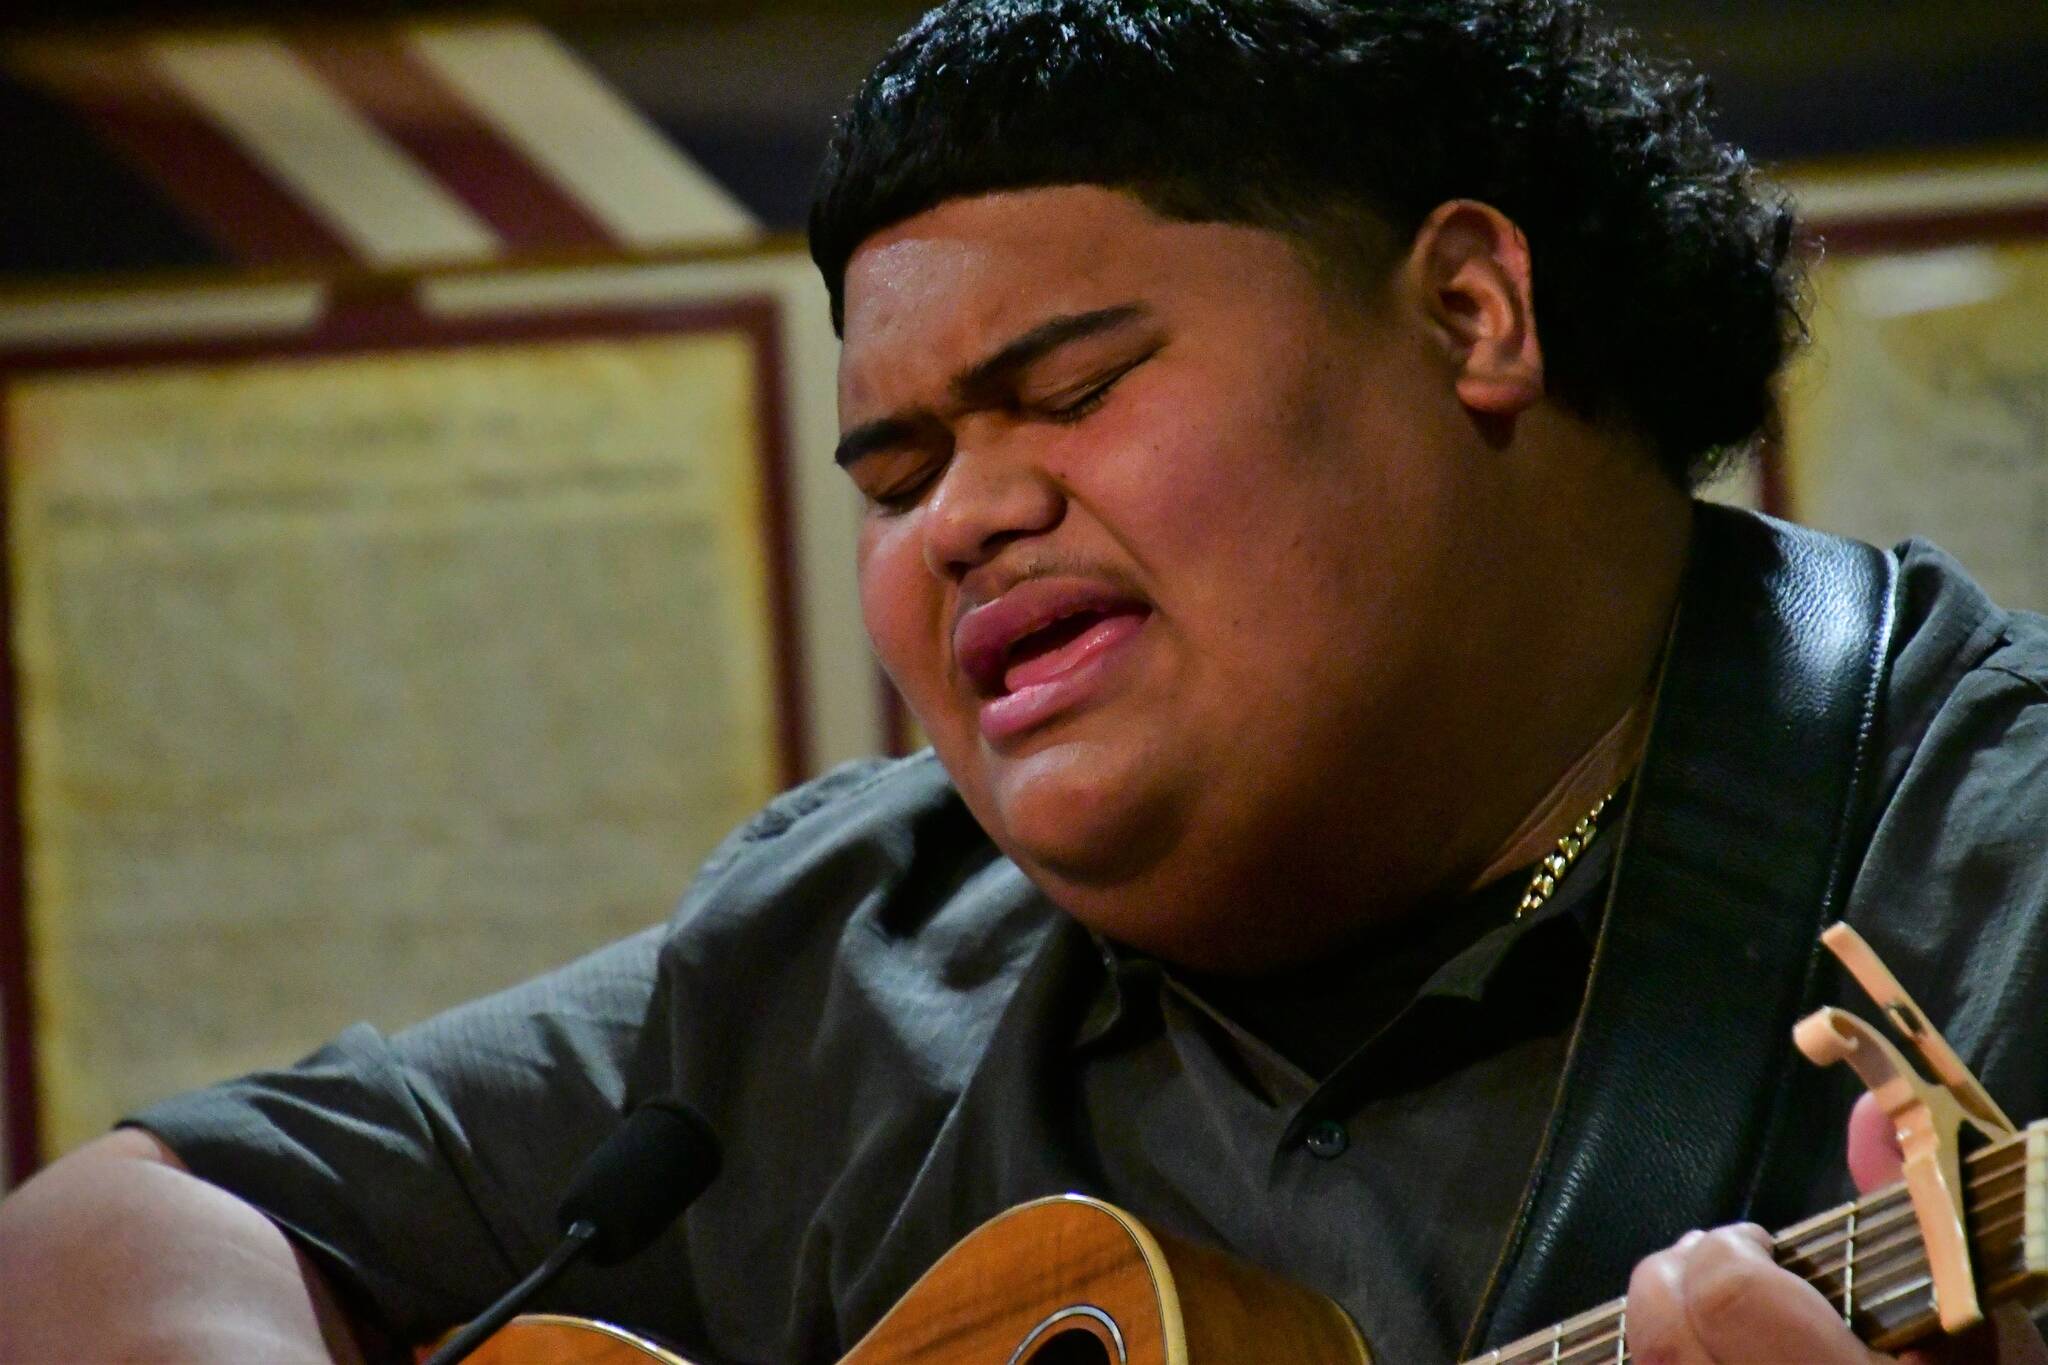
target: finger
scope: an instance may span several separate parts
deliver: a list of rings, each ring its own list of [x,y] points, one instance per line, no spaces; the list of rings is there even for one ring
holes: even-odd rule
[[[1639,1261],[1632,1274],[1625,1306],[1626,1342],[1629,1358],[1641,1365],[1712,1365],[1712,1358],[1693,1334],[1684,1305],[1685,1262],[1705,1233],[1688,1233],[1670,1248]]]
[[[1843,1323],[1839,1314],[1810,1284],[1777,1266],[1768,1234],[1751,1224],[1710,1232],[1695,1249],[1687,1271],[1685,1304],[1694,1334],[1717,1362],[1774,1360],[1809,1362],[1813,1365],[1864,1365],[1878,1359]]]
[[[1812,1365],[1867,1365],[1878,1358],[1845,1327],[1837,1313],[1813,1287],[1776,1265],[1768,1236],[1759,1228],[1745,1224],[1686,1239],[1640,1266],[1645,1317],[1638,1319],[1637,1283],[1632,1279],[1629,1318],[1631,1345],[1648,1353],[1647,1358],[1682,1365],[1698,1362],[1800,1361]]]
[[[1894,1126],[1873,1095],[1865,1094],[1855,1104],[1848,1124],[1847,1153],[1849,1170],[1859,1191],[1865,1192],[1895,1183],[1901,1178],[1902,1156]]]

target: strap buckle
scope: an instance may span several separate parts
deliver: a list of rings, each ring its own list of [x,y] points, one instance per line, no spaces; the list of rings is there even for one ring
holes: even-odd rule
[[[1939,1084],[1930,1083],[1874,1026],[1837,1008],[1821,1008],[1800,1021],[1794,1029],[1794,1044],[1818,1067],[1846,1061],[1876,1098],[1894,1125],[1904,1156],[1904,1179],[1927,1253],[1937,1313],[1944,1331],[1953,1334],[1983,1321],[1967,1236],[1958,1136],[1965,1122],[1991,1140],[2014,1135],[2015,1127],[1864,939],[1845,923],[1835,923],[1820,938],[1904,1038],[1913,1045]]]

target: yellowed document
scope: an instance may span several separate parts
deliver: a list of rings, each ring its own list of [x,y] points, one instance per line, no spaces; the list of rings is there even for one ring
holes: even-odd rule
[[[15,642],[21,687],[29,913],[45,1156],[63,1151],[149,1099],[301,1053],[356,1018],[392,1027],[546,968],[664,916],[709,846],[775,789],[780,771],[754,347],[744,334],[705,333],[18,378],[6,395]]]
[[[1889,544],[1911,533],[1929,537],[1958,556],[2000,604],[2048,612],[2048,350],[2048,242],[1833,257],[1815,274],[1814,345],[1787,381],[1787,473],[1792,515],[1803,522]]]

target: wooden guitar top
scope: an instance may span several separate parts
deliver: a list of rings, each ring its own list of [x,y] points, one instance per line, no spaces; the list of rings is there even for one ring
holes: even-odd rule
[[[1071,1194],[1025,1204],[992,1219],[950,1251],[854,1349],[840,1365],[1229,1365],[1234,1362],[1287,1361],[1294,1365],[1371,1365],[1363,1342],[1347,1315],[1331,1301],[1218,1252],[1154,1233],[1125,1212],[1099,1201]],[[573,1318],[537,1314],[513,1320],[470,1359],[483,1365],[690,1365],[684,1359],[629,1331]]]

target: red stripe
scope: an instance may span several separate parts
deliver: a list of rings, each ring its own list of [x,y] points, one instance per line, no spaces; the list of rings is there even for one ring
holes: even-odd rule
[[[1924,249],[1991,242],[2036,239],[2048,235],[2048,203],[2025,203],[2010,206],[1829,221],[1822,217],[1809,225],[1832,253]]]
[[[908,708],[901,694],[887,674],[878,667],[875,672],[878,705],[883,721],[885,752],[893,756],[905,756],[912,751],[912,725]]]
[[[252,158],[158,77],[136,45],[109,42],[101,44],[39,44],[14,50],[14,69],[70,104],[118,151],[151,177],[188,219],[238,261],[259,265],[353,262],[357,257],[348,242],[281,186]]]
[[[811,773],[806,701],[810,681],[799,623],[800,616],[797,548],[794,536],[795,515],[788,469],[792,438],[788,421],[787,378],[783,361],[781,310],[772,297],[740,302],[755,351],[758,379],[754,387],[756,440],[761,450],[762,534],[771,551],[768,557],[770,618],[780,624],[772,635],[783,786],[792,788]]]
[[[297,54],[360,113],[440,180],[444,187],[486,221],[516,251],[619,246],[605,226],[484,121],[427,65],[392,37],[362,37],[297,43]]]
[[[36,1170],[40,1154],[38,1071],[33,1036],[33,984],[27,912],[27,882],[23,856],[25,820],[20,798],[20,717],[14,664],[9,557],[5,552],[10,532],[5,511],[9,490],[7,479],[0,477],[0,1057],[4,1057],[7,1183],[19,1184]],[[5,387],[0,385],[0,458],[7,456],[10,432]]]

